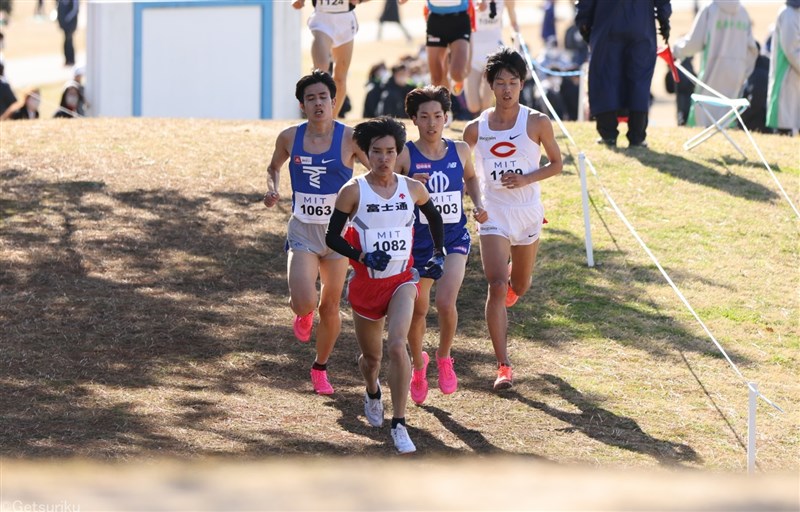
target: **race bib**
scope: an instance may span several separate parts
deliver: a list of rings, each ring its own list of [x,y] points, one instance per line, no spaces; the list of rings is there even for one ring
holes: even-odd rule
[[[461,220],[462,206],[462,200],[461,193],[456,191],[438,193],[434,192],[430,194],[431,199],[439,213],[441,214],[444,224],[456,224]],[[427,225],[429,223],[427,218],[424,214],[420,212],[420,223]]]
[[[527,158],[520,157],[502,159],[496,158],[487,158],[483,160],[483,170],[485,180],[488,186],[497,189],[505,188],[501,182],[502,175],[506,173],[511,172],[522,175],[529,173],[530,167]]]
[[[316,10],[320,12],[331,13],[341,13],[349,11],[349,0],[316,0]]]
[[[367,252],[372,252],[377,250],[381,250],[387,253],[391,256],[391,260],[408,260],[411,253],[413,233],[411,225],[406,227],[376,228],[369,228],[364,231],[365,235],[365,245],[362,249]]]
[[[429,0],[431,6],[438,7],[452,7],[461,5],[461,0]]]
[[[299,220],[305,223],[314,224],[324,224],[328,223],[333,212],[337,194],[317,195],[319,194],[308,194],[300,192],[295,192],[295,197],[293,215]]]

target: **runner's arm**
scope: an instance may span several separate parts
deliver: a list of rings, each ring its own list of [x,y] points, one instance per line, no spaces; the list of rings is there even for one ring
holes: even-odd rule
[[[267,207],[271,207],[275,205],[280,198],[279,190],[280,174],[280,170],[283,165],[290,157],[290,153],[288,143],[293,140],[296,129],[294,127],[283,130],[278,136],[271,160],[267,167],[267,191],[263,199],[264,203]]]

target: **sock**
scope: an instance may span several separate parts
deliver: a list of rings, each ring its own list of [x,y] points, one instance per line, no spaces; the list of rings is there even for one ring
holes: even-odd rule
[[[381,397],[381,390],[379,387],[378,390],[375,394],[371,393],[367,390],[367,394],[370,399],[380,399]]]
[[[327,363],[323,364],[318,363],[315,361],[312,366],[312,369],[320,371],[326,371],[327,365]]]
[[[391,421],[391,428],[395,428],[398,424],[403,424],[401,425],[405,426],[405,419],[404,417],[400,418],[395,418],[393,417]]]

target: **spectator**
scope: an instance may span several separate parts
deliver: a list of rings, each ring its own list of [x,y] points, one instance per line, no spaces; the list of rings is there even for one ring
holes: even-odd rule
[[[380,16],[377,37],[378,41],[382,39],[382,30],[384,23],[396,23],[400,28],[405,36],[407,42],[411,42],[412,38],[409,32],[400,19],[398,0],[385,0],[384,8]]]
[[[655,19],[659,25],[659,30],[665,41],[669,38],[671,7],[669,0],[652,0],[631,2],[624,0],[603,1],[593,0],[578,0],[575,21],[584,40],[588,42],[591,50],[589,74],[589,99],[591,112],[595,116],[597,129],[600,136],[599,143],[616,146],[618,133],[618,112],[628,109],[628,126],[627,137],[631,147],[646,146],[646,133],[650,100],[650,90],[656,59],[656,42]]]
[[[543,18],[541,32],[543,43],[545,47],[557,46],[557,40],[555,20],[555,13],[554,0],[545,0],[543,7]]]
[[[19,100],[7,108],[5,112],[0,116],[0,120],[5,120],[10,119],[14,120],[35,119],[39,119],[40,91],[37,87],[25,93],[22,99]]]
[[[9,107],[17,101],[17,99],[12,90],[4,75],[4,64],[0,61],[0,115],[6,111]]]
[[[65,84],[62,94],[59,108],[54,115],[54,118],[72,118],[79,117],[78,108],[80,101],[80,87],[78,83],[74,81],[70,81]]]
[[[363,118],[370,118],[377,117],[377,109],[384,86],[385,80],[390,76],[384,62],[381,62],[372,66],[369,72],[363,114]]]
[[[739,98],[746,80],[754,68],[758,52],[751,28],[751,21],[747,12],[738,0],[715,0],[698,12],[690,32],[676,43],[672,50],[675,59],[682,59],[703,51],[703,55],[698,78],[713,89],[730,98]],[[725,107],[707,107],[712,119],[701,110],[697,111],[693,105],[687,122],[689,126],[709,126],[729,109]],[[709,93],[698,85],[696,92],[704,94]]]
[[[77,113],[82,116],[86,115],[85,110],[91,108],[88,102],[85,98],[85,89],[83,83],[84,72],[85,70],[83,66],[76,66],[73,71],[73,79],[78,85],[80,95],[78,104]]]
[[[741,114],[742,119],[749,130],[760,132],[768,132],[766,125],[767,107],[767,99],[769,76],[770,60],[768,56],[759,52],[754,69],[747,81],[744,88],[743,95],[750,103],[750,107]]]
[[[65,66],[75,66],[75,53],[73,37],[78,25],[79,0],[58,0],[57,5],[57,21],[64,33],[64,46]]]
[[[677,118],[677,122],[678,126],[683,126],[687,124],[688,119],[691,108],[691,95],[694,91],[694,85],[686,75],[678,69],[679,82],[676,84],[671,70],[667,70],[665,77],[665,87],[667,92],[671,94],[676,94]],[[692,60],[689,56],[681,61],[681,65],[690,73],[694,74]]]
[[[10,20],[12,9],[12,0],[0,0],[0,26],[8,26]]]
[[[405,101],[406,95],[415,88],[409,84],[409,72],[407,67],[402,63],[392,67],[392,73],[391,78],[387,81],[381,94],[376,113],[380,116],[389,116],[397,118],[408,118],[405,109]]]
[[[779,13],[772,42],[771,59],[769,73],[769,86],[766,125],[771,128],[796,135],[800,125],[800,0],[787,0],[786,5]]]

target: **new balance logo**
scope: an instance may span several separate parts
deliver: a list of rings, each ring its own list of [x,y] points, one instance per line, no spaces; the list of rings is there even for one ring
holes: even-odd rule
[[[303,173],[309,175],[309,184],[315,188],[320,189],[320,176],[326,173],[326,168],[319,166],[303,166]]]
[[[447,164],[447,168],[449,169],[453,169],[456,168],[458,163],[456,162],[450,162]]]

